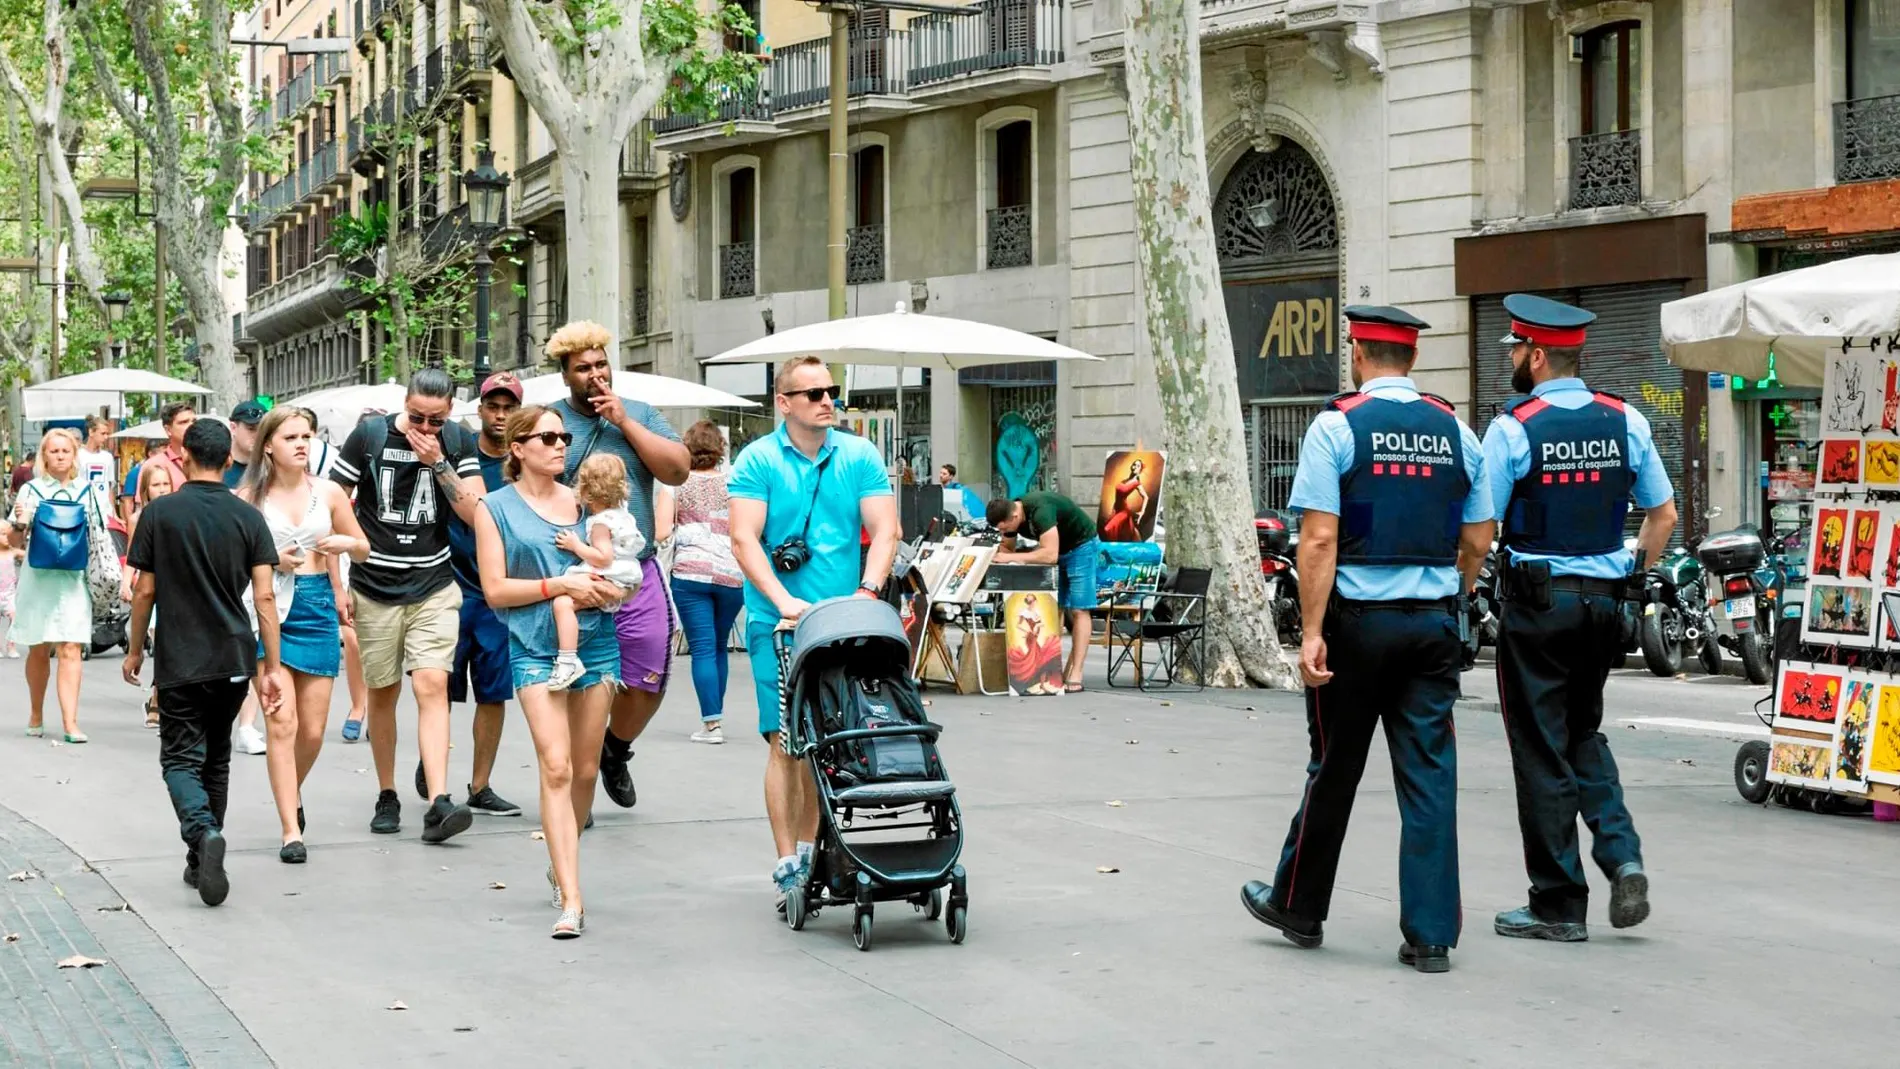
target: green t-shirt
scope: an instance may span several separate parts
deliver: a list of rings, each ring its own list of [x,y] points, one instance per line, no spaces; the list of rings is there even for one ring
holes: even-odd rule
[[[1097,536],[1095,523],[1075,502],[1054,492],[1037,491],[1026,494],[1020,499],[1024,508],[1025,520],[1021,533],[1034,540],[1039,540],[1052,527],[1059,531],[1059,551],[1065,554]]]

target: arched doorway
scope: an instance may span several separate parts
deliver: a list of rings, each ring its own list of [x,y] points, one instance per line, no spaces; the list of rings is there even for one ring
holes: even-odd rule
[[[1215,231],[1225,302],[1233,343],[1256,508],[1284,507],[1292,482],[1301,436],[1325,399],[1337,390],[1339,381],[1339,226],[1326,175],[1305,148],[1284,137],[1271,152],[1248,150],[1229,173],[1215,201]]]

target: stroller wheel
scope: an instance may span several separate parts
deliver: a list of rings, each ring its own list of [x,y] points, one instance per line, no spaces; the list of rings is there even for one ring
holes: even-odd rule
[[[786,922],[793,931],[802,931],[809,915],[807,910],[805,888],[801,886],[785,892],[785,912]]]
[[[940,887],[930,892],[927,901],[917,903],[915,907],[923,912],[927,921],[934,922],[941,918],[943,907],[943,892]]]
[[[951,907],[946,921],[949,937],[953,944],[963,944],[967,929],[967,907],[959,904]]]
[[[854,944],[861,951],[867,951],[871,949],[873,937],[873,913],[867,909],[860,909],[854,914],[853,931]]]

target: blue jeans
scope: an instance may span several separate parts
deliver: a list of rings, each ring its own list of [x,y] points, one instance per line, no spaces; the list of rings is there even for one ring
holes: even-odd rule
[[[744,601],[742,588],[676,577],[672,581],[672,591],[682,627],[687,637],[691,656],[691,672],[702,721],[721,720],[728,679],[728,657],[727,639]]]

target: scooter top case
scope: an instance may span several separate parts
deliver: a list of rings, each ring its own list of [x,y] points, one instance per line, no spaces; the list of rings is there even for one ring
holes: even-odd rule
[[[1765,562],[1764,546],[1758,532],[1748,529],[1738,529],[1709,536],[1697,546],[1696,554],[1706,571],[1719,574],[1732,574],[1740,572],[1753,572]]]

